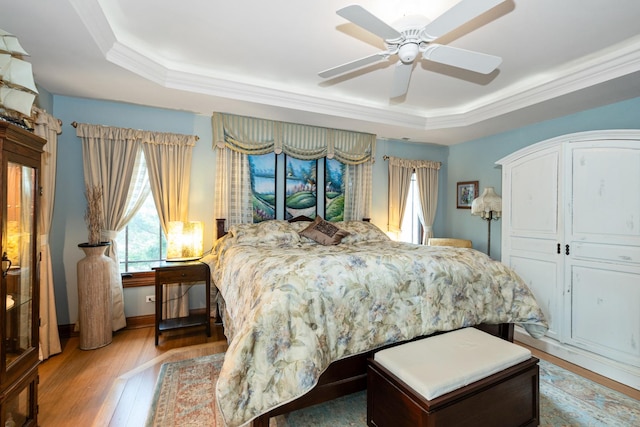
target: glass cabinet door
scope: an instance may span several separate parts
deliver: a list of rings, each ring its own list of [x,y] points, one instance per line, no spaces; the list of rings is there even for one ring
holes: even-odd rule
[[[7,371],[35,346],[33,318],[34,302],[35,251],[35,208],[36,172],[34,168],[9,161],[7,165],[6,194],[6,203],[2,217],[2,279],[3,293],[6,299],[4,325],[4,366]]]

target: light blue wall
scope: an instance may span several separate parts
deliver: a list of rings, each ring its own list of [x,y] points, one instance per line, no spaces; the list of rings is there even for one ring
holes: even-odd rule
[[[194,135],[198,135],[200,139],[194,148],[191,179],[189,219],[205,221],[205,246],[211,246],[213,241],[213,177],[212,168],[215,163],[215,157],[211,145],[212,136],[210,118],[185,112],[137,106],[128,104],[54,96],[54,116],[63,121],[63,128],[58,140],[58,157],[54,213],[50,238],[58,319],[59,324],[71,324],[77,320],[77,285],[76,263],[84,255],[77,245],[87,241],[87,231],[84,219],[85,203],[81,144],[71,123],[76,122]],[[153,304],[144,302],[144,295],[154,294],[151,287],[130,288],[125,291],[125,315],[133,316],[153,313]]]
[[[215,155],[211,147],[212,135],[210,117],[183,112],[118,103],[57,96],[44,93],[41,106],[63,121],[63,132],[59,137],[56,193],[53,222],[50,237],[54,275],[58,324],[73,324],[77,318],[77,298],[76,263],[83,255],[77,244],[87,241],[87,232],[83,217],[85,207],[81,145],[71,124],[73,121],[162,132],[169,132],[198,135],[200,139],[194,150],[190,194],[190,219],[205,221],[205,246],[210,247],[213,242],[213,196]],[[501,170],[495,166],[495,161],[525,146],[559,135],[587,130],[625,128],[640,128],[640,98],[532,125],[508,132],[449,147],[383,140],[377,140],[376,159],[373,170],[372,222],[386,231],[387,225],[387,201],[388,163],[382,159],[384,155],[415,159],[441,161],[438,206],[434,228],[434,235],[467,238],[473,240],[475,249],[486,251],[487,224],[479,218],[471,216],[469,210],[456,209],[455,194],[457,181],[478,181],[481,189],[492,185],[501,193]],[[153,313],[153,304],[144,303],[144,295],[153,293],[149,287],[129,289],[125,291],[125,314],[130,317]],[[492,258],[500,259],[501,220],[492,224]]]
[[[492,185],[501,196],[501,169],[494,164],[499,159],[524,147],[556,136],[584,131],[607,129],[640,129],[640,97],[630,100],[594,109],[539,123],[507,132],[457,145],[451,146],[448,162],[447,193],[455,197],[456,183],[462,181],[479,181],[480,191],[485,187]],[[447,218],[445,231],[448,236],[472,239],[474,248],[485,252],[487,249],[487,223],[476,216],[471,216],[469,209],[457,209],[455,198],[450,198],[445,212]],[[493,221],[491,228],[491,256],[495,259],[501,259],[501,221]]]
[[[63,128],[58,140],[57,184],[52,229],[50,236],[57,310],[59,324],[73,324],[77,318],[77,283],[76,264],[84,255],[77,245],[87,240],[87,231],[84,219],[85,206],[81,144],[71,122],[98,124],[110,126],[197,135],[200,137],[193,154],[190,191],[189,216],[191,220],[205,221],[205,249],[213,244],[213,235],[215,155],[211,147],[212,133],[210,117],[183,112],[118,103],[59,96],[53,96],[53,115],[63,121]],[[400,141],[378,141],[376,159],[373,169],[374,188],[372,202],[372,222],[386,230],[387,222],[387,162],[382,159],[383,155],[439,161],[445,163],[448,152],[448,147],[413,144]],[[125,288],[125,315],[129,317],[152,314],[154,309],[153,304],[144,302],[144,296],[153,294],[152,287]],[[434,229],[441,231],[445,228],[445,217],[439,213]],[[444,179],[440,186],[440,198],[446,197]],[[441,177],[446,177],[446,163],[441,173]]]
[[[431,144],[417,144],[394,140],[378,140],[376,148],[376,160],[373,167],[373,189],[371,221],[386,232],[388,228],[388,162],[383,159],[384,155],[417,160],[428,160],[437,161],[442,163],[439,175],[438,206],[433,227],[434,236],[442,236],[445,230],[446,215],[444,215],[448,196],[446,183],[448,166],[447,165],[447,158],[449,154],[449,147]]]

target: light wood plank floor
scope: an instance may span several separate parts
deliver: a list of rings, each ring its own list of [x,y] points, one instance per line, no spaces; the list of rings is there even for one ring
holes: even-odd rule
[[[180,360],[225,351],[227,346],[220,326],[212,326],[212,337],[208,338],[201,330],[173,331],[162,333],[159,346],[154,346],[154,329],[150,327],[115,332],[112,344],[96,350],[83,351],[78,348],[78,338],[71,338],[63,342],[63,352],[42,363],[39,368],[40,381],[39,388],[39,426],[44,427],[75,426],[89,426],[136,427],[143,426],[152,397],[159,369],[163,362]],[[640,400],[640,391],[615,382],[533,349],[535,355]]]

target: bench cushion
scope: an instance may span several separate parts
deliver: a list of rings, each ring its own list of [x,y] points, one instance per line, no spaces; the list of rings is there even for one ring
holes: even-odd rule
[[[416,392],[430,400],[484,378],[531,358],[531,352],[527,349],[473,328],[469,327],[396,346],[375,353],[374,360],[389,370]]]

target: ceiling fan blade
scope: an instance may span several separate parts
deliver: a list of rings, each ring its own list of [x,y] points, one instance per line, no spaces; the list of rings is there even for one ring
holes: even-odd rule
[[[400,38],[402,34],[359,5],[350,5],[336,11],[336,13],[349,21],[386,40]]]
[[[425,41],[432,41],[446,34],[478,16],[506,0],[461,0],[461,1],[428,24],[423,28],[422,36]]]
[[[319,73],[319,77],[326,78],[333,77],[337,75],[345,73],[373,63],[377,62],[382,59],[384,59],[388,56],[388,52],[378,52],[378,53],[343,64],[323,71]]]
[[[500,65],[502,61],[500,57],[448,46],[436,44],[430,44],[423,54],[423,58],[432,61],[484,74],[490,73]]]
[[[390,97],[392,98],[403,96],[407,92],[413,67],[413,63],[406,64],[399,61],[396,66],[394,74],[394,79]]]

